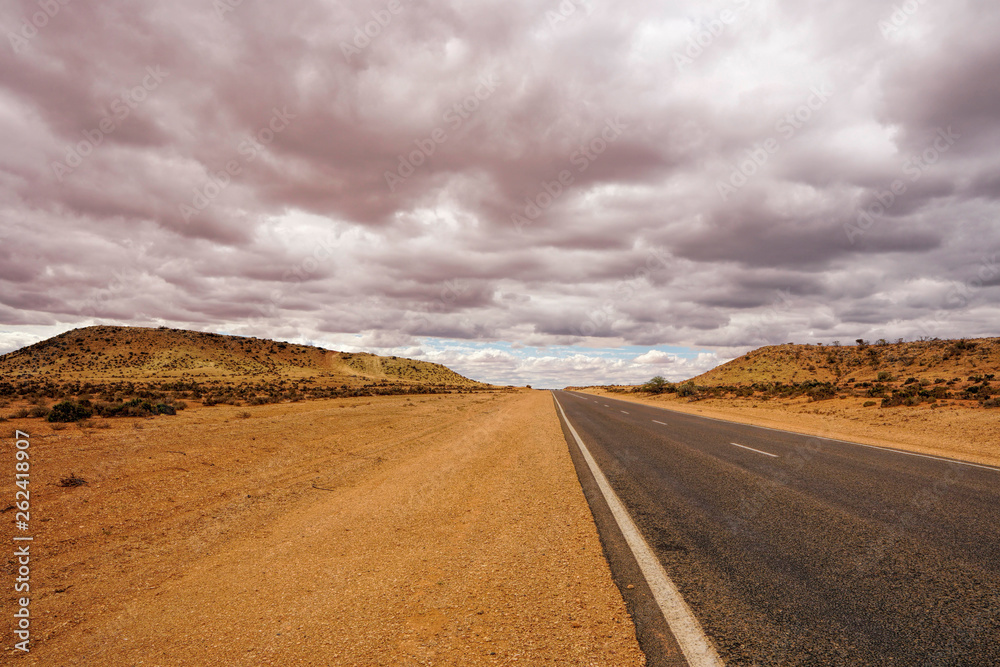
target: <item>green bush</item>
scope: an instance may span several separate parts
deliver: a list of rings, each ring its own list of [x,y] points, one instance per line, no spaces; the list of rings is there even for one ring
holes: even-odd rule
[[[661,376],[656,376],[642,385],[641,389],[645,392],[655,394],[659,394],[664,392],[668,384],[666,380]]]
[[[682,397],[687,397],[694,396],[698,394],[698,390],[695,386],[693,382],[689,381],[679,386],[677,390],[678,395]]]
[[[64,401],[57,404],[48,412],[47,419],[50,422],[74,422],[89,418],[93,414],[91,410],[81,405],[68,401]]]

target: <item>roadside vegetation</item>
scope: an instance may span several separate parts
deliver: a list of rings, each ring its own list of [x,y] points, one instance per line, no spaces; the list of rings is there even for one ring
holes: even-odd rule
[[[756,401],[807,399],[811,402],[845,398],[864,398],[863,407],[896,408],[924,405],[937,406],[952,403],[989,408],[1000,408],[1000,386],[996,379],[1000,366],[1000,339],[898,341],[891,343],[881,338],[873,343],[859,338],[853,346],[829,345],[782,345],[760,348],[691,380],[675,384],[658,375],[639,386],[606,387],[609,391],[653,395],[668,394],[694,401],[716,398],[745,399]]]

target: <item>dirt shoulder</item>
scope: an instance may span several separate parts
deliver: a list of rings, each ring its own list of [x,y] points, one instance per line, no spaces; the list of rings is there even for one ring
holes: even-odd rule
[[[548,392],[342,399],[242,408],[218,405],[150,419],[94,420],[112,427],[53,429],[40,420],[16,420],[3,425],[5,469],[13,470],[13,429],[28,430],[32,445],[32,651],[24,656],[5,646],[1,661],[8,664],[207,665],[506,665],[511,664],[642,665],[644,661],[620,595],[612,580]],[[65,489],[56,483],[72,472],[89,484]],[[5,609],[13,608],[13,594],[6,594]]]
[[[867,444],[890,447],[925,454],[948,457],[987,465],[1000,466],[1000,410],[951,405],[935,408],[929,406],[885,408],[864,405],[865,400],[858,398],[840,398],[812,402],[805,398],[790,400],[708,399],[691,402],[674,394],[653,396],[610,392],[601,388],[582,389],[587,393],[657,406],[681,412]]]

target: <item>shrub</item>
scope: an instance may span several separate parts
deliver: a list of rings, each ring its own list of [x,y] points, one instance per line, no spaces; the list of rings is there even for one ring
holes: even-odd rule
[[[29,412],[28,416],[32,418],[47,418],[49,414],[49,409],[43,406],[38,405],[31,408]],[[49,420],[52,421],[58,421],[56,420]]]
[[[877,403],[874,401],[868,401],[864,402],[863,407],[871,407],[876,405]]]
[[[47,415],[48,422],[74,422],[89,418],[93,413],[89,408],[69,401],[64,401],[55,405]]]
[[[877,378],[878,381],[892,381],[893,379],[892,374],[887,371],[879,371]]]
[[[655,376],[641,386],[642,391],[649,393],[656,394],[663,393],[667,385],[666,380],[661,376]]]
[[[681,385],[677,390],[678,395],[682,397],[688,397],[697,395],[698,391],[693,382],[689,381]]]

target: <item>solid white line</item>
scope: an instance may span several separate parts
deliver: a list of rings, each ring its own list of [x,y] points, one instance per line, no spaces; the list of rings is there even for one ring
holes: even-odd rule
[[[651,420],[654,422],[652,423],[655,423],[666,426],[668,425],[667,423],[655,420]]]
[[[653,405],[620,399],[608,398],[610,400],[642,405],[677,415],[681,415],[724,423],[807,437],[856,446],[880,450],[887,452],[930,459],[945,463],[949,463],[1000,472],[1000,467],[974,463],[946,457],[911,452],[893,448],[873,445],[788,430],[769,427],[683,412]]]
[[[778,458],[778,455],[766,452],[749,447],[735,443],[729,443],[734,446],[749,450],[757,453],[772,457]]]
[[[563,417],[598,485],[657,602],[690,667],[725,667],[723,662],[697,620],[643,537],[565,413],[558,399],[554,396],[556,402]]]

